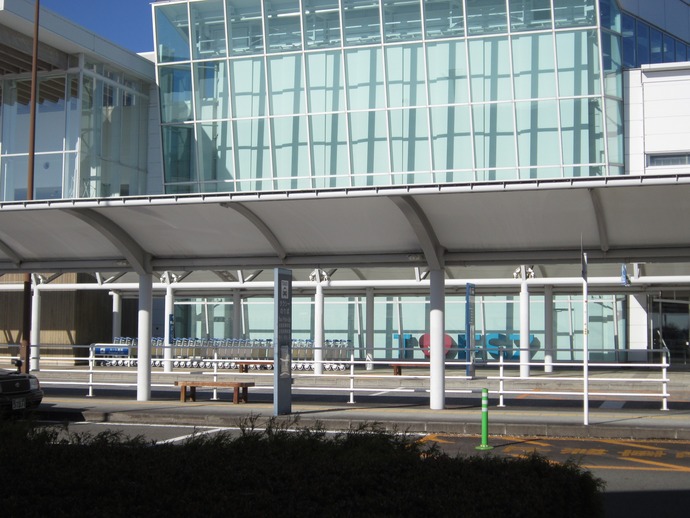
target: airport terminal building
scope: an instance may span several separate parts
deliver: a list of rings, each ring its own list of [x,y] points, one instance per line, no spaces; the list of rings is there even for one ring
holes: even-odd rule
[[[273,336],[273,268],[289,268],[294,274],[293,337],[320,349],[327,342],[351,343],[358,359],[430,359],[432,407],[443,408],[443,368],[467,338],[467,284],[472,286],[476,347],[531,345],[515,354],[529,376],[528,363],[581,361],[585,338],[592,358],[615,362],[642,361],[662,341],[684,362],[690,339],[690,230],[684,225],[690,206],[690,4],[684,0],[256,0],[157,1],[151,5],[155,48],[147,55],[135,55],[49,12],[41,11],[33,198],[27,201],[33,1],[0,0],[0,283],[3,305],[10,308],[19,295],[18,273],[32,273],[34,300],[32,346],[85,343],[135,333],[143,344],[153,337],[207,339],[265,339]],[[18,315],[8,308],[4,325],[7,344],[17,342]],[[96,308],[88,330],[79,317],[78,305]],[[58,296],[70,298],[70,316],[52,308]],[[51,329],[59,322],[74,331],[63,336]]]

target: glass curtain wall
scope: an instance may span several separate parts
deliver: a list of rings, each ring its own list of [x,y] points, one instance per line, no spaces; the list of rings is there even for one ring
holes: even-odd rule
[[[320,0],[196,0],[154,4],[158,79],[161,95],[166,192],[297,190],[362,186],[510,180],[622,174],[623,151],[621,92],[622,49],[621,16],[612,0]]]
[[[175,338],[222,340],[236,338],[258,341],[271,340],[274,305],[272,297],[253,296],[242,300],[241,322],[234,322],[233,298],[177,299],[175,307]],[[374,359],[425,359],[425,353],[420,345],[422,335],[429,332],[429,299],[422,296],[379,296],[374,297]],[[626,297],[613,295],[603,296],[590,296],[588,305],[590,356],[591,361],[626,362]],[[520,314],[518,295],[504,296],[477,296],[475,302],[475,322],[478,346],[484,347],[490,339],[489,352],[485,354],[487,361],[496,361],[491,346],[498,342],[510,349],[519,338]],[[356,360],[364,360],[366,297],[327,296],[325,300],[324,315],[324,339],[328,342],[348,343],[354,347]],[[554,360],[560,362],[582,361],[583,344],[582,325],[582,295],[559,295],[554,297],[553,340]],[[448,296],[446,300],[445,331],[454,346],[448,360],[457,359],[457,347],[465,340],[465,297]],[[293,303],[293,339],[307,343],[314,340],[314,297],[296,297]],[[530,327],[532,356],[535,361],[544,360],[545,336],[545,313],[543,296],[530,296]]]
[[[145,192],[145,180],[147,149],[148,97],[142,93],[142,86],[125,75],[106,68],[98,64],[88,63],[83,67],[74,67],[76,71],[40,74],[37,91],[35,158],[33,199],[50,199],[139,194]],[[0,136],[0,197],[3,201],[24,200],[27,196],[31,80],[29,76],[0,80],[1,101]]]

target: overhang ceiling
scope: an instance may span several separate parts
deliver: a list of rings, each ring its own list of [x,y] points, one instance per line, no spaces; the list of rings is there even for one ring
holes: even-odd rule
[[[508,276],[520,264],[536,265],[541,276],[579,275],[581,251],[587,252],[591,267],[616,276],[621,263],[654,263],[684,275],[690,252],[690,178],[668,176],[660,177],[625,177],[458,185],[370,188],[308,192],[137,197],[110,199],[18,202],[0,204],[0,272],[111,272],[258,271],[281,267],[296,269],[349,270],[349,278],[384,278],[432,268],[445,268],[450,278],[477,278],[498,273]]]

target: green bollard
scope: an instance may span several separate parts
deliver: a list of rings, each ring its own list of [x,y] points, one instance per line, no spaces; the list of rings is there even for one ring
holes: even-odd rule
[[[488,444],[488,389],[482,389],[482,441],[480,445],[476,447],[476,450],[487,451],[494,448]]]

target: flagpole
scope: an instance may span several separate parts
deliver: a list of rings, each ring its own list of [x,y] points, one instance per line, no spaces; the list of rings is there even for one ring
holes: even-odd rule
[[[33,200],[34,186],[35,142],[35,131],[38,77],[38,44],[40,0],[35,0],[34,29],[33,35],[30,108],[29,145],[26,200]],[[31,273],[25,273],[23,279],[23,304],[22,327],[22,338],[20,346],[20,358],[22,362],[21,371],[26,373],[30,371],[31,353],[31,342],[30,338],[31,330],[32,298]],[[33,368],[38,368],[37,360]]]

